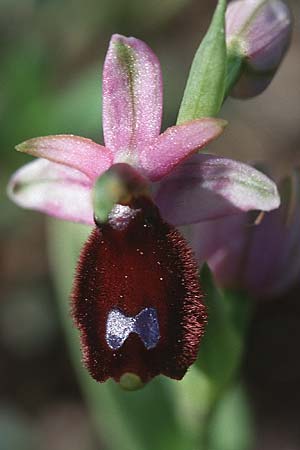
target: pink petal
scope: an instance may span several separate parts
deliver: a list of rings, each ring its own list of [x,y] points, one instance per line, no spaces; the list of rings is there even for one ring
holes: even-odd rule
[[[159,207],[164,218],[175,225],[184,225],[218,218],[251,210],[260,210],[267,211],[278,208],[280,201],[276,185],[266,176],[257,170],[245,164],[232,160],[206,154],[199,154],[190,158],[167,178],[161,182],[156,195],[156,202]]]
[[[104,66],[103,77],[103,127],[106,146],[112,150],[119,160],[142,148],[156,137],[160,131],[162,111],[162,81],[159,61],[150,48],[143,42],[134,38],[129,38],[119,35],[112,35]]]
[[[268,215],[262,222],[261,226],[254,229],[252,237],[252,244],[249,250],[246,278],[251,289],[269,296],[274,296],[282,293],[293,285],[300,282],[300,242],[299,238],[300,222],[300,183],[299,172],[295,171],[292,175],[282,180],[279,186],[282,202],[280,208]],[[291,187],[287,189],[287,187],[291,182]]]
[[[279,209],[266,214],[258,225],[254,225],[254,218],[250,219],[249,214],[241,214],[217,220],[194,225],[191,239],[192,245],[198,258],[205,259],[213,272],[216,280],[220,286],[229,288],[244,289],[256,296],[265,296],[274,291],[274,285],[285,276],[286,267],[290,267],[290,261],[282,258],[283,253],[286,243],[282,228],[282,221],[278,220],[280,216]]]
[[[230,2],[227,8],[226,13],[226,36],[227,44],[229,44],[232,38],[236,38],[242,32],[249,22],[249,18],[253,20],[253,17],[255,17],[255,12],[258,13],[263,5],[263,1],[259,0],[245,1],[238,0]]]
[[[299,279],[300,267],[300,256],[299,229],[300,217],[298,213],[296,221],[288,225],[284,222],[280,208],[265,214],[262,220],[258,225],[254,224],[254,217],[250,218],[249,213],[243,213],[215,220],[200,223],[185,227],[184,233],[189,241],[200,264],[207,261],[219,285],[223,287],[239,289],[245,289],[253,295],[263,297],[275,296],[282,293]]]
[[[227,45],[231,45],[236,39],[242,47],[247,58],[250,58],[250,64],[254,70],[259,70],[269,72],[279,64],[288,46],[291,35],[291,26],[292,18],[288,6],[282,1],[248,0],[249,1],[240,0],[229,3],[226,13],[226,35]]]
[[[282,202],[280,208],[265,214],[260,223],[255,225],[255,216],[246,212],[216,220],[209,221],[184,227],[183,232],[191,244],[199,263],[207,261],[219,285],[232,288],[246,290],[257,297],[276,297],[300,281],[300,243],[299,239],[300,219],[300,201],[299,193],[300,183],[296,173],[296,179],[292,180],[299,184],[290,191],[285,188],[284,184],[288,179],[280,183],[280,190]]]
[[[8,194],[12,201],[24,208],[37,210],[61,219],[88,224],[93,224],[93,212],[91,196],[91,180],[85,175],[77,170],[59,164],[53,163],[43,159],[39,159],[24,166],[13,175],[8,186]]]
[[[149,146],[144,148],[140,155],[140,165],[146,176],[153,181],[159,180],[170,172],[189,155],[195,152],[203,147],[222,133],[226,123],[224,120],[211,118],[202,118],[169,128],[162,134]]]
[[[222,262],[225,257],[226,251],[230,251],[232,255],[236,255],[236,257],[232,257],[232,262],[225,267],[230,274],[236,273],[245,248],[245,242],[250,225],[248,214],[242,213],[228,216],[215,220],[205,221],[184,227],[182,229],[184,235],[191,245],[199,265],[206,261],[212,262],[211,268],[216,269],[220,258]]]
[[[284,246],[285,248],[286,242],[283,231],[283,224],[278,210],[265,216],[260,224],[245,231],[246,237],[245,241],[248,246],[246,245],[243,253],[240,257],[244,257],[245,262],[243,266],[243,276],[240,282],[252,293],[264,293],[270,289],[275,279],[281,278],[281,272],[285,272],[287,267],[289,267],[289,260],[283,260]],[[220,279],[223,275],[223,265],[226,261],[223,261],[218,268]],[[229,251],[227,256],[232,257]],[[286,262],[282,268],[283,261]],[[233,280],[237,283],[239,279]]]
[[[92,180],[94,180],[112,165],[112,155],[108,149],[86,138],[70,135],[51,135],[53,136],[40,137],[28,140],[18,145],[16,149],[21,152],[33,155],[33,156],[47,159],[53,162],[62,164],[66,166],[71,167],[80,171],[86,175]]]

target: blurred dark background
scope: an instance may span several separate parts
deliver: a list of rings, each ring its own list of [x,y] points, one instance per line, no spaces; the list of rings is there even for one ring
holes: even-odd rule
[[[206,30],[216,2],[195,0],[155,0],[144,2],[137,0],[0,0],[0,142],[1,146],[0,171],[0,450],[100,450],[102,446],[91,425],[69,358],[59,317],[46,251],[45,217],[37,213],[20,210],[6,198],[5,189],[10,173],[30,159],[14,151],[15,145],[31,137],[50,134],[73,133],[102,141],[101,120],[101,76],[102,64],[111,34],[116,32],[141,38],[151,46],[161,61],[164,79],[164,126],[174,123],[193,54]],[[257,435],[256,450],[295,450],[300,448],[300,314],[299,291],[296,287],[283,298],[258,304],[250,332],[247,352],[244,363],[244,375],[254,410]],[[259,97],[246,102],[229,99],[220,115],[231,122],[222,139],[210,146],[209,151],[247,161],[268,160],[279,175],[300,162],[300,42],[300,5],[296,0],[289,2],[295,17],[293,38],[290,50],[271,86]]]

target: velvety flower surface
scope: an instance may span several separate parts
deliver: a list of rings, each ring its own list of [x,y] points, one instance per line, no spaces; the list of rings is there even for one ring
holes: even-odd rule
[[[81,254],[72,297],[72,307],[75,323],[80,330],[85,363],[93,377],[101,382],[111,377],[118,381],[133,379],[144,382],[161,373],[179,380],[196,357],[198,346],[203,333],[206,316],[198,281],[198,265],[186,242],[174,226],[193,223],[255,209],[267,211],[279,206],[279,197],[274,183],[258,171],[244,164],[211,155],[199,155],[195,153],[222,133],[225,123],[222,119],[202,118],[171,127],[160,134],[162,107],[162,82],[159,62],[148,46],[138,39],[114,35],[111,40],[103,70],[103,126],[105,147],[88,139],[71,135],[58,135],[31,139],[17,146],[17,150],[40,158],[26,165],[14,174],[9,185],[9,195],[19,206],[38,210],[62,219],[93,225],[96,216],[96,227]],[[126,185],[122,173],[123,168],[132,180],[142,180],[143,189],[133,185],[112,207],[106,221],[99,221],[95,212],[92,195],[99,180],[104,180],[104,192],[117,194],[119,186]],[[117,184],[111,181],[110,174],[114,174]],[[104,193],[100,202],[106,200]]]

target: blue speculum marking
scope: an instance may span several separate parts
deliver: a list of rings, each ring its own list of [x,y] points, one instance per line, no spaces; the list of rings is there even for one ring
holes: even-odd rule
[[[135,316],[126,316],[119,308],[114,308],[109,312],[106,327],[106,341],[109,347],[113,350],[119,349],[124,343],[131,333],[136,333],[142,341],[147,349],[151,349],[155,347],[159,341],[160,335],[157,313],[155,308],[145,308]]]

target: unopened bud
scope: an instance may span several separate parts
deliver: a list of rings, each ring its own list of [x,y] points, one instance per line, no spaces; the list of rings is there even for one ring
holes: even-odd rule
[[[287,5],[282,0],[237,0],[230,3],[227,9],[226,16],[226,34],[229,68],[230,73],[230,64],[234,62],[236,67],[239,67],[231,81],[230,91],[230,95],[241,98],[246,98],[256,96],[265,90],[271,81],[277,70],[285,54],[290,42],[292,26],[292,21],[291,14]]]

